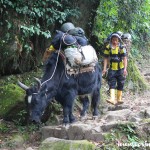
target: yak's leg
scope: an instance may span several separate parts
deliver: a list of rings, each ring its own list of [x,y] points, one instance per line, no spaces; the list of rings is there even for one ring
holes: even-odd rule
[[[65,100],[64,97],[63,97],[59,94],[58,93],[55,97],[56,101],[57,101],[62,105],[63,109],[63,123],[65,124],[69,123],[69,115],[68,117],[69,112],[69,108],[68,108]]]
[[[98,106],[100,101],[100,92],[99,88],[98,88],[94,90],[92,97],[92,103],[91,104],[93,108],[93,116],[98,116],[99,114]]]
[[[73,108],[74,104],[73,103],[71,108],[70,106],[69,115],[69,122],[72,123],[76,121],[76,119],[74,115],[73,114]]]
[[[83,106],[82,110],[81,111],[80,116],[83,117],[85,116],[87,111],[89,107],[89,100],[88,96],[79,96],[79,98]]]
[[[69,111],[68,107],[64,106],[63,107],[63,123],[65,124],[69,123],[69,115],[68,117]]]
[[[74,115],[73,114],[74,103],[75,99],[73,97],[70,101],[69,112],[69,122],[72,123],[76,121],[76,119]]]
[[[76,119],[75,118],[73,114],[74,99],[75,95],[70,94],[64,98],[63,106],[63,110],[64,114],[63,113],[64,116],[63,123],[67,124],[65,123],[71,123],[75,122]]]

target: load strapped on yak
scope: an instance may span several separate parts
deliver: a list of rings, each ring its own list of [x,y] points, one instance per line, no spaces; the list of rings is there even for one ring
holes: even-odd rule
[[[104,41],[104,44],[105,46],[110,43],[110,41],[112,34],[117,34],[121,37],[120,46],[121,48],[125,48],[127,53],[127,57],[129,53],[130,52],[132,43],[132,39],[131,34],[127,33],[124,33],[120,31],[116,31],[118,32],[114,32],[109,35]]]
[[[132,38],[130,34],[128,33],[124,33],[121,37],[122,40],[124,45],[125,45],[125,46],[127,53],[127,57],[131,49],[132,42]]]
[[[75,27],[71,22],[66,22],[68,23],[64,23],[61,27],[59,32],[59,30],[56,30],[56,33],[54,37],[51,42],[51,47],[50,45],[49,51],[57,51],[64,54],[66,58],[66,63],[67,63],[66,67],[68,71],[68,72],[72,70],[72,73],[69,74],[75,74],[76,70],[76,69],[80,67],[80,69],[88,65],[91,67],[92,65],[92,70],[93,72],[93,68],[98,60],[97,55],[95,50],[92,46],[88,44],[88,40],[85,36],[85,33],[83,29],[79,27]],[[90,69],[87,69],[87,70],[84,68],[85,71],[82,72],[85,72]]]

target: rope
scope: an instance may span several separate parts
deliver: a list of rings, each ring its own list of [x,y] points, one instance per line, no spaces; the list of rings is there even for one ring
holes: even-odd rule
[[[57,67],[59,55],[61,48],[62,41],[61,43],[60,41],[60,45],[59,48],[56,62],[54,70],[51,76],[48,80],[46,80],[42,83],[41,84],[41,88],[43,85],[44,84],[53,78],[54,75]]]
[[[64,38],[66,37],[67,33],[64,33],[60,42],[60,44],[59,48],[56,62],[54,70],[51,76],[48,80],[45,80],[42,84],[41,82],[41,87],[47,82],[52,79],[55,73],[57,67],[58,61],[58,60],[60,53],[62,42],[62,41],[67,45],[69,45],[69,44],[65,42]],[[65,68],[65,74],[68,79],[70,78],[68,77],[66,71],[67,73],[66,69],[66,65]],[[70,45],[75,44],[77,41],[75,37],[73,38],[75,38],[75,42],[71,43]],[[73,37],[73,36],[72,35],[72,37]]]
[[[68,45],[72,45],[78,42],[77,41],[77,40],[74,36],[70,35],[71,36],[75,39],[75,42],[69,44],[65,42],[65,38],[68,34],[69,33],[64,33],[62,37],[62,39],[65,45],[66,43],[67,47]]]

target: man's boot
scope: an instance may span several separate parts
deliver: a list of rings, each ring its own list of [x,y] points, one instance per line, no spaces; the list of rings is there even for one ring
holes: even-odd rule
[[[123,103],[122,98],[122,92],[123,91],[117,90],[117,104],[122,104]]]
[[[107,102],[112,104],[115,105],[117,103],[115,99],[115,89],[110,89],[110,98],[111,99],[107,100]]]

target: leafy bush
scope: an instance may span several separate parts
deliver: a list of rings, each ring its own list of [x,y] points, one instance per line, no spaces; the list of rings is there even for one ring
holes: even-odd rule
[[[54,28],[56,23],[57,25],[61,24],[71,17],[79,17],[79,12],[78,8],[71,8],[71,2],[68,0],[58,1],[60,0],[39,0],[29,1],[19,0],[15,1],[11,0],[1,0],[0,22],[0,32],[1,36],[0,43],[0,54],[1,52],[0,59],[2,60],[0,64],[0,73],[5,74],[11,74],[11,72],[17,73],[31,70],[35,67],[41,65],[41,57],[45,49],[45,44],[47,40],[51,38],[51,32]]]
[[[1,12],[1,20],[0,22],[1,26],[6,25],[8,29],[12,28],[16,22],[12,22],[9,17],[11,14],[12,13],[18,17],[18,16],[22,18],[23,22],[19,24],[18,29],[20,28],[26,37],[31,36],[32,36],[35,34],[40,35],[40,34],[47,38],[51,37],[50,36],[50,32],[47,27],[51,27],[57,20],[59,23],[63,23],[68,17],[73,16],[77,17],[79,13],[77,10],[78,9],[71,9],[69,5],[70,4],[68,0],[63,1],[64,4],[63,5],[61,1],[55,0],[50,1],[48,0],[42,0],[26,1],[26,2],[23,0],[16,1],[8,0],[2,0],[1,3],[2,7]]]
[[[128,32],[132,34],[134,42],[135,41],[141,42],[141,37],[148,35],[150,27],[149,25],[150,21],[149,10],[150,12],[149,0],[144,1],[140,0],[136,0],[128,1],[130,0],[125,1],[119,0],[112,0],[104,1],[106,0],[101,0],[100,6],[99,7],[97,11],[97,16],[95,26],[95,33],[99,38],[100,43],[103,43],[103,41],[109,34],[113,32],[118,31]]]

